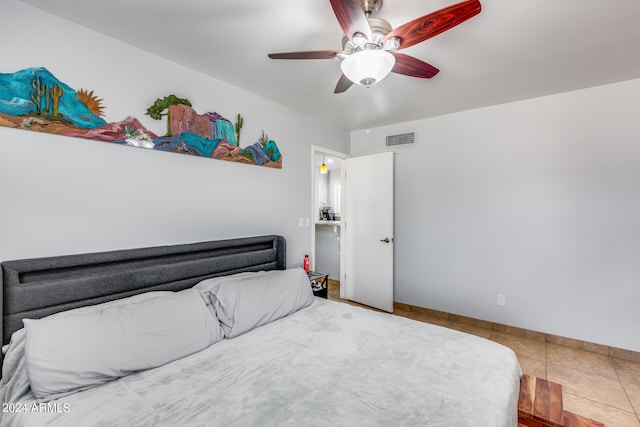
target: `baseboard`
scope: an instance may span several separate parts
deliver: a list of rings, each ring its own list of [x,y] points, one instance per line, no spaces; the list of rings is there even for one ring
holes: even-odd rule
[[[609,356],[615,358],[633,362],[640,363],[640,352],[637,352],[613,347],[545,333],[483,320],[473,318],[407,304],[404,303],[394,302],[394,310],[402,310],[424,314],[435,319],[446,320],[467,325],[474,326],[518,336],[542,342],[550,343],[585,350],[591,352]]]

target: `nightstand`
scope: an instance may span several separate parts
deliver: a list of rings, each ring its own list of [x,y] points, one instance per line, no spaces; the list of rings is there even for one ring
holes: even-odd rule
[[[310,271],[308,275],[312,288],[314,296],[316,296],[327,299],[328,295],[328,278],[329,274],[320,272]]]

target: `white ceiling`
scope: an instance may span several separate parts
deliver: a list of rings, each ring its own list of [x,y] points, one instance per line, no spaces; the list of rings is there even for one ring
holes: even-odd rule
[[[402,51],[432,64],[442,71],[432,79],[426,80],[393,74],[370,89],[354,85],[344,94],[334,95],[333,91],[341,73],[338,60],[270,60],[266,53],[283,51],[341,49],[342,33],[328,0],[228,0],[22,0],[31,5],[179,63],[292,108],[350,130],[354,130],[417,119],[636,78],[640,78],[640,0],[481,0],[483,10],[480,14],[452,29],[420,44]],[[455,3],[460,0],[385,0],[379,15],[396,27],[418,17]]]

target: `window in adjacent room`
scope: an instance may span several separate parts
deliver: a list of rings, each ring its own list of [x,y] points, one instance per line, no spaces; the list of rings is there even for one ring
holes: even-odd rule
[[[335,183],[333,186],[333,208],[335,215],[339,215],[340,214],[341,192],[341,187],[340,183]]]

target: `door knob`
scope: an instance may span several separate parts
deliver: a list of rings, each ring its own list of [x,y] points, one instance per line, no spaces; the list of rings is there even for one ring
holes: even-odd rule
[[[393,242],[393,239],[391,239],[387,237],[387,238],[379,240],[384,243],[388,243]]]

